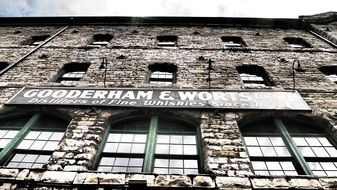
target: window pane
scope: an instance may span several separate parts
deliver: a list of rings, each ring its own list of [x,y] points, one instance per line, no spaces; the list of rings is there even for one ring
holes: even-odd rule
[[[244,138],[246,145],[250,146],[249,145],[257,146],[258,144],[256,137],[244,137]]]
[[[131,158],[129,164],[129,166],[142,166],[143,164],[143,159],[137,158]]]
[[[247,147],[249,155],[252,156],[260,156],[258,157],[263,156],[261,149],[258,147]]]
[[[115,163],[114,165],[119,166],[127,166],[129,161],[129,159],[127,158],[116,158]]]
[[[169,163],[169,160],[167,159],[155,159],[155,167],[168,167]]]
[[[313,150],[317,157],[329,157],[329,155],[323,147],[312,147]]]
[[[183,168],[183,160],[170,160],[170,164],[169,162],[170,167],[179,168]]]
[[[285,146],[283,139],[280,137],[269,137],[270,141],[271,141],[273,146]]]
[[[122,153],[130,153],[131,152],[131,148],[132,144],[128,143],[120,143],[118,148],[117,152]]]
[[[144,153],[145,149],[145,144],[133,144],[132,146],[131,153]]]
[[[307,142],[306,142],[305,138],[301,137],[294,137],[292,138],[297,146],[308,146]]]
[[[103,152],[116,152],[118,147],[118,143],[106,143],[106,144],[104,148]]]
[[[51,137],[52,133],[53,132],[41,132],[41,133],[38,138],[40,140],[47,140]]]
[[[168,135],[158,135],[157,138],[157,143],[169,143],[170,141],[170,136]]]
[[[170,143],[173,144],[182,144],[183,143],[183,139],[182,136],[178,136],[172,135],[170,139]]]
[[[277,156],[282,157],[287,156],[285,157],[289,156],[290,157],[291,156],[287,148],[285,147],[276,147],[274,148],[277,154]]]
[[[266,162],[266,163],[268,170],[282,170],[281,165],[280,166],[279,162]]]
[[[255,170],[267,170],[267,166],[266,166],[265,162],[261,161],[253,161],[251,162],[254,169]]]
[[[102,157],[100,163],[100,165],[111,165],[112,166],[114,164],[115,158],[111,157]]]
[[[257,139],[260,146],[272,146],[272,145],[268,137],[258,137]]]
[[[274,151],[273,147],[261,147],[262,152],[264,156],[276,156],[276,152]]]
[[[141,142],[145,143],[147,138],[147,135],[135,135],[134,140],[134,142],[138,142],[141,143]]]
[[[122,134],[121,141],[122,142],[133,142],[134,135],[132,134]]]
[[[195,145],[185,145],[183,146],[184,150],[184,153],[182,154],[187,155],[196,155],[197,154],[197,150]]]
[[[37,139],[41,132],[34,131],[30,131],[26,137],[24,138],[27,139],[33,139],[33,140]]]
[[[306,157],[315,157],[315,155],[313,151],[312,151],[310,147],[300,147],[298,148],[302,155]]]
[[[196,144],[196,137],[194,136],[186,136],[182,137],[184,138],[184,144]]]
[[[321,146],[321,145],[317,138],[313,137],[307,137],[305,138],[309,145],[310,146]]]
[[[157,145],[156,148],[156,154],[169,154],[169,145]]]
[[[170,145],[170,154],[182,154],[183,152],[183,146],[181,145]]]

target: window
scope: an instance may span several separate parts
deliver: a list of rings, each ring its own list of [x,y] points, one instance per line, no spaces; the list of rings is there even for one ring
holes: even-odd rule
[[[113,36],[109,34],[96,34],[93,36],[93,40],[92,45],[98,45],[105,46],[112,40]]]
[[[102,145],[102,153],[98,163],[97,170],[107,172],[128,172],[132,173],[147,172],[151,172],[163,174],[195,174],[199,173],[199,168],[198,143],[196,129],[183,122],[166,119],[157,116],[153,116],[149,118],[138,118],[131,121],[124,122],[111,125],[107,136],[105,145]]]
[[[1,71],[6,68],[9,64],[10,63],[4,62],[0,62],[0,71]]]
[[[271,86],[273,85],[272,81],[269,80],[269,77],[264,68],[256,65],[248,65],[246,66],[238,66],[237,68],[237,72],[238,70],[241,79],[246,87],[260,87]]]
[[[334,140],[321,128],[312,124],[306,123],[300,123],[289,121],[283,121],[279,119],[274,119],[263,122],[246,125],[241,129],[251,162],[255,175],[306,175],[329,176],[337,176],[337,151]]]
[[[175,65],[166,63],[160,63],[162,64],[157,63],[159,64],[154,64],[149,66],[150,75],[149,78],[149,83],[151,84],[166,85],[170,85],[174,83],[175,83],[176,78],[176,74],[177,68]]]
[[[30,40],[29,45],[32,45],[37,46],[44,42],[44,41],[50,37],[50,35],[41,35],[37,36],[32,36]]]
[[[243,41],[241,37],[233,36],[224,36],[220,38],[222,39],[224,46],[224,48],[234,48],[245,47],[246,45],[244,41]]]
[[[60,75],[56,81],[62,84],[69,85],[76,85],[80,79],[81,79],[88,69],[90,65],[91,64],[83,63],[68,63],[70,64],[66,64],[60,74]]]
[[[335,83],[337,83],[337,66],[323,66],[318,69],[322,72],[322,73],[326,75],[326,78]]]
[[[176,47],[177,45],[177,38],[179,37],[175,36],[172,36],[169,35],[165,36],[157,36],[157,46],[164,47]]]
[[[52,152],[56,149],[60,141],[63,137],[64,132],[69,122],[62,119],[39,114],[36,114],[32,116],[28,116],[9,118],[2,118],[0,121],[0,164],[8,167],[21,168],[42,168],[44,164],[46,164],[51,156]]]
[[[297,37],[286,37],[284,38],[283,38],[289,45],[290,46],[297,49],[307,48],[311,48],[311,45],[304,40],[304,39]]]

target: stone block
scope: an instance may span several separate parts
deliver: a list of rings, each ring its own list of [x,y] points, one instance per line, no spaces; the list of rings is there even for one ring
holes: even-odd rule
[[[125,174],[113,174],[109,173],[107,174],[103,173],[99,173],[97,177],[98,177],[99,183],[100,184],[116,184],[118,185],[125,184]]]
[[[251,186],[250,182],[248,178],[232,177],[217,177],[216,179],[216,183],[219,188],[229,188],[233,189],[237,188],[246,189],[250,189],[251,187]]]
[[[256,178],[251,180],[252,184],[252,187],[258,189],[289,189],[290,185],[289,184],[285,178]]]
[[[87,172],[89,173],[78,173],[75,178],[73,182],[73,184],[98,184],[98,180],[97,175],[96,173],[91,173]]]
[[[147,182],[147,186],[154,186],[154,185],[155,176],[153,175],[148,175],[138,174],[134,174],[132,175],[128,175],[126,179],[127,183],[130,180],[146,180]]]
[[[27,169],[23,169],[23,170],[19,172],[15,179],[18,180],[24,180],[28,175],[30,171]]]
[[[320,178],[319,181],[323,189],[337,189],[337,178]]]
[[[155,184],[156,186],[171,187],[188,187],[192,186],[192,182],[190,178],[191,177],[180,175],[158,175],[155,180]]]
[[[39,180],[44,182],[57,183],[65,183],[72,184],[77,174],[76,172],[72,172],[58,171],[47,171],[43,172],[40,179]]]
[[[289,183],[291,188],[300,189],[321,189],[322,187],[318,180],[316,179],[309,179],[297,178],[293,178],[291,179],[290,179]]]
[[[211,177],[207,176],[197,176],[193,178],[193,187],[208,188],[213,188],[215,187],[215,183]]]
[[[11,169],[1,168],[0,171],[0,179],[16,179],[14,178],[18,175],[19,171],[18,169]]]

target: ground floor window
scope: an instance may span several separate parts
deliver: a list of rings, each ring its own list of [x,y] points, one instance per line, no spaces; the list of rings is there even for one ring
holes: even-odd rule
[[[101,146],[102,152],[101,156],[97,162],[97,170],[108,172],[128,172],[132,173],[145,172],[151,172],[165,174],[198,174],[200,169],[198,135],[196,127],[192,126],[183,122],[156,116],[153,116],[145,119],[140,118],[112,124],[107,135],[105,144]]]
[[[245,143],[251,160],[253,172],[257,175],[306,175],[329,176],[337,176],[337,152],[335,139],[322,128],[318,126],[308,123],[286,121],[279,119],[274,119],[267,122],[256,122],[245,126],[241,129],[243,134]]]
[[[1,165],[17,168],[42,168],[44,164],[46,164],[51,156],[52,152],[56,149],[63,136],[69,121],[37,113],[33,115],[5,117],[0,118],[0,145],[1,143],[0,161]]]

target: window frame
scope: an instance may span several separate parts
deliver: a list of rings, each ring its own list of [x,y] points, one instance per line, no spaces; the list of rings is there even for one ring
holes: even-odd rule
[[[159,47],[167,47],[171,48],[179,46],[178,45],[178,36],[176,35],[160,35],[162,36],[157,36],[156,39],[156,46]]]
[[[325,78],[334,83],[337,84],[337,66],[336,65],[333,65],[329,66],[322,66],[317,69],[326,76],[325,77]],[[334,77],[336,80],[333,80]],[[335,75],[332,77],[330,76]]]
[[[223,47],[226,48],[245,48],[247,45],[242,38],[243,37],[237,36],[222,36],[221,39],[223,43]]]
[[[101,33],[97,33],[99,34],[94,34],[92,38],[92,40],[90,44],[93,45],[103,46],[107,46],[113,38],[113,35],[107,33],[103,34]],[[98,38],[100,39],[97,39]],[[104,40],[101,40],[102,39]]]
[[[56,150],[45,150],[23,149],[17,149],[20,144],[29,133],[29,132],[33,131],[48,132],[63,132],[63,136],[62,136],[61,140],[59,140],[58,144],[61,142],[64,137],[64,134],[66,130],[66,126],[65,128],[51,127],[53,128],[45,128],[37,127],[39,123],[43,118],[44,115],[41,113],[33,113],[35,114],[24,115],[20,115],[21,117],[26,115],[28,119],[25,123],[20,129],[18,126],[17,130],[19,131],[9,142],[5,147],[0,150],[0,165],[4,167],[8,167],[7,166],[15,155],[18,154],[24,154],[35,155],[33,154],[42,155],[48,155],[52,156],[52,153]],[[0,117],[0,119],[16,118],[19,115],[15,114],[14,114],[12,115]],[[3,128],[0,129],[12,129],[14,128],[5,127]],[[43,163],[46,164],[48,163]]]
[[[274,82],[271,80],[269,75],[263,67],[256,65],[240,65],[242,66],[237,66],[236,69],[239,75],[240,79],[243,83],[245,87],[252,88],[263,88],[267,87],[274,86]],[[263,81],[253,80],[243,80],[241,74],[251,75],[247,77],[259,77],[263,79]],[[257,86],[253,86],[253,84],[257,84]]]
[[[56,76],[54,80],[56,82],[66,86],[73,86],[78,84],[78,83],[83,77],[87,72],[90,66],[90,64],[89,63],[85,63],[71,62],[73,63],[69,63],[65,64],[61,70]],[[69,73],[75,73],[73,72],[77,72],[76,76],[78,73],[79,72],[84,72],[82,75],[81,73],[81,77],[65,77],[64,75],[68,74]],[[61,82],[63,81],[69,81],[70,83],[71,84],[63,83]]]
[[[304,39],[300,37],[284,37],[283,40],[291,47],[295,49],[301,49],[312,48],[312,45],[309,43]]]
[[[271,156],[272,157],[260,156],[249,156],[251,161],[288,161],[292,162],[298,175],[308,175],[315,176],[309,166],[307,162],[321,162],[328,161],[332,162],[337,157],[309,157],[303,156],[293,139],[295,137],[323,137],[327,139],[336,150],[337,146],[336,136],[330,131],[326,129],[309,122],[302,122],[290,121],[291,123],[296,125],[307,124],[316,128],[317,127],[322,132],[314,132],[290,133],[286,127],[287,123],[286,125],[287,120],[283,121],[279,118],[275,118],[264,122],[274,126],[276,130],[274,133],[270,132],[244,132],[244,129],[241,136],[246,137],[255,136],[264,137],[270,137],[274,136],[281,137],[289,152],[291,156],[287,157]],[[249,154],[248,150],[247,145],[245,145],[248,156]],[[246,123],[241,129],[242,131],[247,125]],[[254,125],[254,121],[248,125],[249,126]],[[254,172],[254,169],[251,164],[252,171]],[[324,177],[329,177],[328,175]]]
[[[177,66],[173,64],[169,63],[156,63],[148,66],[149,72],[148,80],[148,84],[157,85],[167,86],[172,85],[176,83],[177,71]],[[172,78],[166,78],[152,77],[152,74],[155,72],[159,72],[170,73],[172,74]],[[160,84],[161,82],[166,83],[170,83],[168,84]]]
[[[154,167],[154,163],[156,158],[177,159],[193,159],[197,160],[198,164],[198,174],[202,173],[203,169],[202,156],[201,152],[202,152],[201,144],[199,140],[201,136],[200,133],[200,127],[198,127],[194,124],[187,121],[184,121],[178,118],[169,118],[174,120],[174,123],[181,122],[189,127],[193,128],[194,132],[193,136],[194,135],[196,139],[196,147],[197,151],[196,155],[182,155],[184,154],[179,155],[157,154],[156,156],[155,149],[157,141],[159,123],[159,119],[162,118],[168,119],[158,115],[153,115],[149,116],[145,116],[146,120],[149,124],[147,133],[147,138],[144,153],[144,157],[138,157],[143,158],[143,162],[142,169],[140,173],[153,173]],[[107,155],[111,155],[113,154],[103,152],[109,135],[113,129],[113,125],[117,123],[126,123],[139,117],[129,117],[112,123],[107,126],[101,143],[98,149],[97,154],[91,167],[92,170],[97,170],[100,161],[103,156]],[[139,158],[136,156],[140,156],[140,154],[133,154],[132,152],[132,157],[128,154],[128,158]],[[136,134],[141,131],[131,131]],[[116,154],[112,153],[118,156],[124,154]],[[140,132],[144,135],[143,131]],[[175,134],[174,132],[169,134]]]

